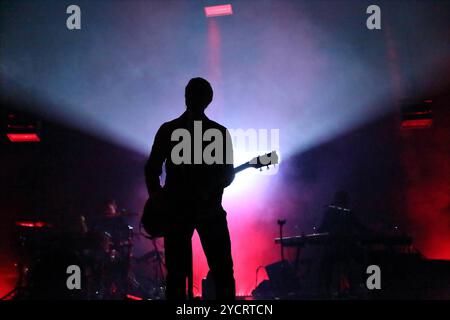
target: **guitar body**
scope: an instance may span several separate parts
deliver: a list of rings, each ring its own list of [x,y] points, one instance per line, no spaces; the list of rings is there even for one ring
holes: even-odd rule
[[[168,205],[167,204],[167,193],[163,190],[159,196],[155,198],[150,198],[146,201],[141,219],[141,224],[147,234],[152,238],[164,237],[167,231],[170,226],[171,217],[171,213]]]

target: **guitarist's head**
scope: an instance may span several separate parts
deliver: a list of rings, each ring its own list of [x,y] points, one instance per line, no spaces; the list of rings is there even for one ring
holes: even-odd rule
[[[213,92],[212,88],[210,84],[207,80],[198,77],[190,80],[185,89],[185,99],[187,110],[191,112],[195,115],[199,115],[204,113],[204,111],[211,102],[213,98]]]

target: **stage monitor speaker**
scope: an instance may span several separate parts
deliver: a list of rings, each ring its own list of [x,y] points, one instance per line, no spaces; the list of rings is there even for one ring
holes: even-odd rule
[[[287,261],[278,261],[265,267],[268,276],[271,283],[272,290],[276,296],[281,297],[286,297],[294,294],[299,288],[299,280],[295,273],[294,269],[291,263]]]

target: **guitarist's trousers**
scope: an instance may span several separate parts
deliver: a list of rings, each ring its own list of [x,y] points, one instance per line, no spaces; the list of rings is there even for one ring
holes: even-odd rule
[[[194,230],[197,230],[214,282],[217,300],[233,300],[235,297],[235,282],[233,272],[233,263],[231,253],[231,245],[228,227],[225,212],[204,217],[192,219],[193,221],[182,223],[178,223],[171,228],[164,239],[166,267],[167,267],[167,282],[166,295],[168,300],[186,300],[186,279],[192,267],[192,262],[191,241]]]

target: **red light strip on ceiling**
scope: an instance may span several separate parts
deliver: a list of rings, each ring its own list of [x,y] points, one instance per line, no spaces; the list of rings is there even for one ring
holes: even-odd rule
[[[222,16],[231,15],[233,14],[232,5],[230,4],[226,4],[224,5],[220,5],[204,7],[204,10],[206,17],[211,17]]]

